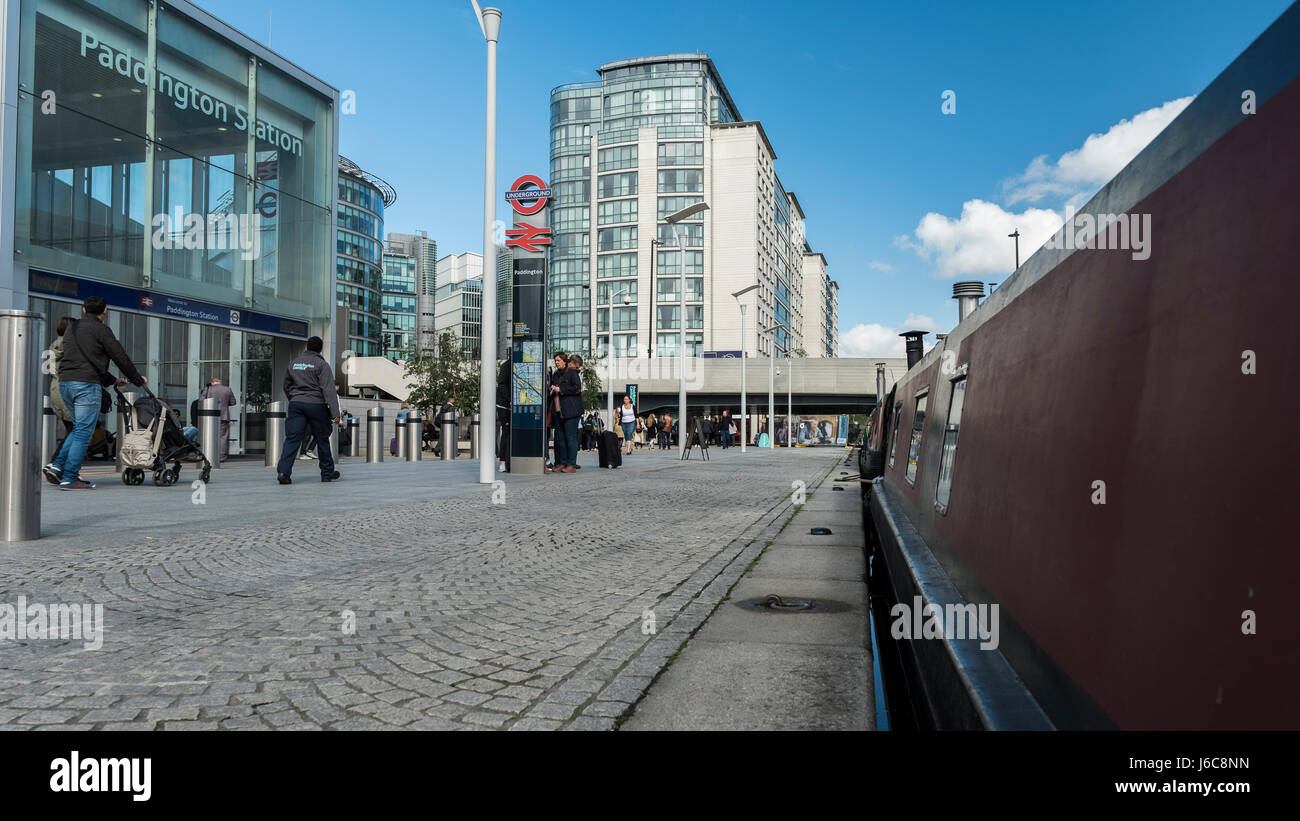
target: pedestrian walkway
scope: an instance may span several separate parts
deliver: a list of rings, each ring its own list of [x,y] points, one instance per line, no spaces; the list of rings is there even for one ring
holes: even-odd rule
[[[711,461],[680,462],[675,453],[634,453],[619,471],[597,469],[594,454],[582,454],[579,473],[522,478],[499,474],[500,485],[477,485],[477,464],[470,461],[366,464],[344,459],[342,482],[321,484],[314,464],[300,462],[293,486],[276,485],[273,469],[238,462],[215,474],[203,504],[194,504],[187,476],[175,487],[128,487],[108,476],[96,491],[43,493],[46,539],[0,546],[0,603],[103,604],[103,647],[88,650],[78,639],[0,640],[0,728],[238,729],[243,728],[610,729],[642,695],[683,641],[696,631],[764,545],[761,535],[790,516],[792,481],[814,486],[844,458],[844,450],[714,451]]]
[[[875,719],[860,490],[856,481],[840,485],[844,491],[833,491],[835,477],[851,469],[842,465],[809,496],[793,517],[776,525],[757,561],[649,689],[621,730],[872,730]],[[780,596],[784,606],[764,606],[768,595]],[[813,535],[813,528],[828,528],[829,535]],[[797,609],[804,602],[812,605],[808,611]]]

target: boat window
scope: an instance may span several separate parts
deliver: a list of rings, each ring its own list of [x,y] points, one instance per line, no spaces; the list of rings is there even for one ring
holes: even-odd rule
[[[897,447],[897,433],[901,414],[902,402],[896,402],[893,409],[893,422],[890,437],[891,447],[888,467],[892,469],[895,462],[895,455]]]
[[[916,406],[912,423],[912,430],[906,472],[906,479],[909,484],[915,484],[922,436],[928,400],[928,393],[916,397]]]
[[[958,437],[966,387],[966,378],[961,378],[953,382],[952,392],[947,422],[944,429],[944,436],[936,492],[936,510],[946,514],[950,496]]]

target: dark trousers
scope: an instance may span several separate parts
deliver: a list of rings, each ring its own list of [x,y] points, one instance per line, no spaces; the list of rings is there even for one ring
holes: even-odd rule
[[[499,435],[498,438],[498,459],[505,463],[506,472],[510,472],[510,455],[511,433],[511,426],[509,422],[502,423],[498,422]],[[498,407],[497,414],[503,413],[502,409]],[[499,414],[498,420],[501,418]]]
[[[332,476],[335,470],[335,465],[330,451],[330,441],[332,421],[326,405],[290,401],[288,406],[285,424],[285,440],[277,469],[280,474],[290,477],[304,434],[309,430],[316,440],[319,465],[322,476]]]
[[[562,428],[557,429],[557,437],[562,436],[565,442],[564,448],[565,454],[564,461],[558,463],[573,466],[577,466],[578,448],[578,441],[577,437],[580,419],[575,416],[562,421]]]

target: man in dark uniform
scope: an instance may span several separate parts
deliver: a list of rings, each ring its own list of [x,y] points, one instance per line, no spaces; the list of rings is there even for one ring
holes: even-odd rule
[[[322,482],[336,481],[342,476],[336,471],[330,448],[331,425],[340,423],[339,403],[331,368],[321,355],[323,344],[321,338],[313,336],[307,341],[307,350],[289,365],[284,380],[284,391],[289,401],[285,425],[285,440],[277,469],[279,484],[290,484],[293,466],[303,434],[309,427],[316,440]]]

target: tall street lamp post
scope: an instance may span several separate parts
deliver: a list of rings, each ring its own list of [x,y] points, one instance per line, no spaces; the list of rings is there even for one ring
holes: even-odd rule
[[[685,301],[686,293],[685,281],[686,276],[685,238],[678,230],[678,224],[683,220],[709,209],[707,203],[701,201],[667,216],[665,220],[672,228],[674,236],[680,255],[679,288],[679,417],[678,430],[679,458],[684,457],[687,439],[685,366],[686,358],[685,331],[686,327]]]
[[[767,424],[769,439],[769,447],[775,448],[774,406],[775,364],[775,339],[774,332],[785,327],[781,324],[777,324],[761,331],[761,335],[771,335],[771,348],[769,352],[769,388],[768,417]]]
[[[610,319],[608,336],[609,342],[607,346],[606,353],[608,360],[607,372],[608,386],[607,429],[613,430],[614,420],[614,347],[612,343],[614,322],[613,317],[614,303],[619,296],[623,296],[623,305],[628,305],[631,301],[629,295],[631,288],[627,287],[615,293],[610,296]]]
[[[497,318],[495,262],[496,248],[493,237],[493,224],[495,212],[496,162],[496,119],[497,49],[502,13],[498,8],[480,9],[477,0],[471,0],[487,46],[484,199],[483,224],[483,275],[481,322],[480,402],[480,436],[496,436],[496,389]],[[496,447],[480,447],[479,484],[491,484],[496,480]]]
[[[741,420],[740,433],[742,454],[746,452],[747,440],[747,397],[746,374],[746,351],[747,339],[745,329],[746,304],[739,299],[744,295],[756,289],[760,286],[756,283],[731,294],[737,299],[741,316],[741,373]]]

